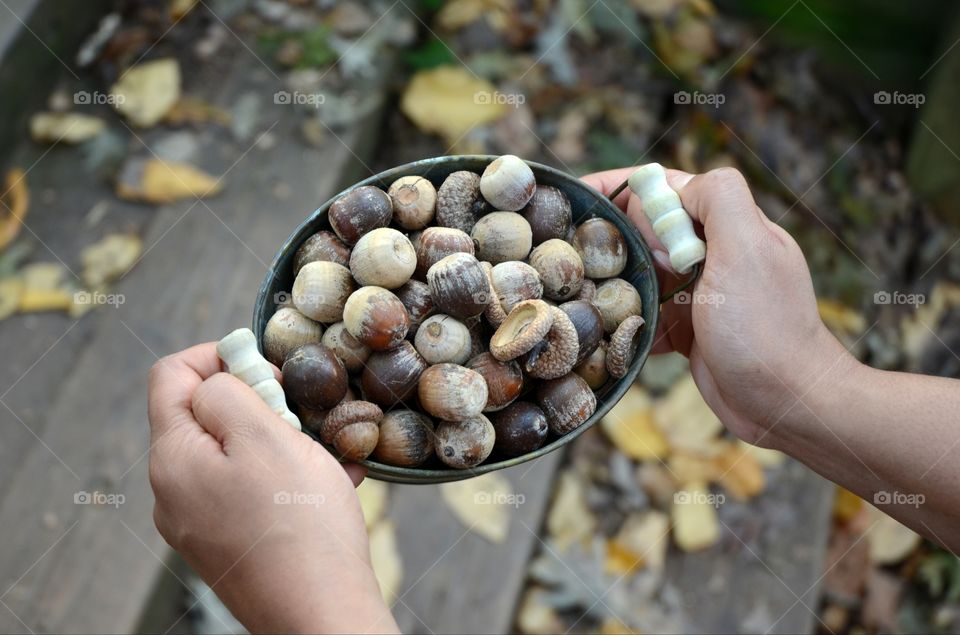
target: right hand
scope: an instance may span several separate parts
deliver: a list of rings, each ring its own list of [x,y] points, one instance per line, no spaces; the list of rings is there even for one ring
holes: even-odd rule
[[[795,407],[810,389],[827,387],[817,383],[823,372],[834,365],[857,363],[823,325],[818,312],[810,273],[800,247],[784,229],[767,219],[755,203],[744,177],[734,168],[722,168],[698,175],[667,169],[668,184],[677,191],[686,210],[701,227],[708,246],[703,271],[686,303],[678,304],[675,299],[663,305],[654,353],[677,351],[689,357],[693,376],[708,405],[734,434],[748,442],[768,446],[773,442],[766,435]],[[653,250],[660,271],[661,289],[674,289],[683,279],[671,271],[665,248],[654,234],[636,196],[627,190],[616,199]],[[628,168],[588,175],[583,180],[607,195],[636,169]]]

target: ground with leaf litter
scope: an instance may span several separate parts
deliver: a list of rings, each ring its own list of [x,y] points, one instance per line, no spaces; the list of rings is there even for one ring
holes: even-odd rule
[[[28,133],[38,148],[76,144],[71,160],[112,189],[113,195],[91,204],[64,260],[39,249],[31,222],[48,223],[43,208],[69,181],[31,189],[27,163],[7,173],[0,227],[0,319],[23,320],[51,311],[73,320],[124,301],[113,287],[135,267],[147,267],[143,209],[217,197],[237,185],[222,171],[240,152],[328,148],[385,106],[385,120],[372,153],[349,147],[365,173],[444,153],[511,153],[579,174],[654,160],[696,173],[727,164],[745,172],[765,213],[796,236],[810,261],[824,321],[861,358],[875,366],[951,376],[958,374],[960,253],[950,250],[957,232],[912,190],[904,174],[910,121],[887,115],[863,85],[825,63],[816,49],[765,35],[768,25],[720,10],[708,0],[634,0],[627,2],[464,0],[375,4],[264,0],[174,1],[170,3],[127,2],[76,55],[88,75],[51,95],[48,109],[31,117]],[[651,358],[639,381],[599,426],[578,438],[553,476],[543,525],[525,526],[534,551],[517,592],[514,626],[523,633],[712,630],[695,616],[723,614],[723,626],[744,631],[776,630],[787,612],[798,610],[817,631],[844,633],[957,630],[960,583],[959,561],[848,492],[826,487],[781,454],[751,447],[729,436],[701,399],[682,357]],[[517,510],[530,503],[510,479],[495,474],[439,487],[440,502],[465,531],[495,548],[517,540]],[[371,535],[372,559],[384,593],[397,610],[422,577],[411,576],[394,518],[399,487],[368,481],[359,490]],[[261,93],[240,91],[229,103],[206,100],[188,65],[216,69],[226,51],[263,60],[283,87],[265,98],[295,111],[296,125],[274,132]],[[743,603],[744,563],[766,570],[769,584],[788,587],[787,607],[758,602],[726,614],[707,605]],[[265,184],[275,205],[283,205],[299,185],[278,177]],[[226,617],[215,606],[198,615],[197,628],[222,629]],[[140,204],[124,218],[116,218],[117,200]],[[824,527],[803,527],[825,506]],[[419,626],[431,630],[431,616],[420,608]],[[819,533],[828,544],[824,554],[809,537]],[[804,565],[818,572],[800,589]]]

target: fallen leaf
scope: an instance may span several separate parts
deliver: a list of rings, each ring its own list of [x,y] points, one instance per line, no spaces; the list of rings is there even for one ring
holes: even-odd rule
[[[24,218],[27,214],[29,207],[29,191],[27,187],[25,172],[18,168],[14,168],[7,172],[4,182],[4,190],[0,198],[0,252],[14,240],[21,230]]]
[[[607,618],[601,625],[599,632],[600,635],[638,635],[638,632],[632,629],[617,618]]]
[[[417,72],[410,81],[401,99],[401,109],[422,131],[441,135],[449,145],[454,145],[474,127],[495,121],[505,114],[507,105],[493,98],[496,88],[488,81],[475,77],[462,66],[441,66],[436,68]]]
[[[696,482],[715,482],[719,477],[718,465],[712,457],[686,452],[674,452],[667,461],[667,466],[673,478],[681,484],[686,484]]]
[[[673,528],[673,537],[676,544],[682,551],[693,552],[708,548],[718,542],[720,535],[720,529],[714,499],[704,482],[689,484],[676,494],[671,509],[671,517]]]
[[[859,496],[842,487],[837,486],[833,506],[833,517],[837,520],[843,523],[847,523],[859,514],[865,503]]]
[[[62,288],[67,272],[63,265],[57,262],[41,262],[25,265],[20,269],[19,273],[26,289],[36,291],[50,291]]]
[[[863,625],[871,632],[886,633],[901,632],[897,625],[897,614],[904,585],[903,581],[894,575],[882,570],[873,570],[868,578],[862,612]]]
[[[26,288],[20,296],[18,310],[23,313],[27,313],[47,311],[66,311],[70,309],[73,304],[73,292],[65,289],[39,290]]]
[[[820,317],[831,332],[838,336],[845,335],[860,335],[867,327],[866,320],[863,315],[855,310],[835,301],[827,299],[819,299],[817,303]]]
[[[233,118],[232,114],[226,110],[195,97],[183,96],[168,110],[163,119],[164,122],[176,126],[190,124],[214,123],[220,125],[229,125]]]
[[[33,115],[29,122],[30,133],[33,140],[40,143],[52,143],[63,142],[71,144],[81,143],[99,135],[105,128],[104,121],[96,117],[77,113],[61,112],[41,112]]]
[[[561,473],[552,504],[548,515],[546,524],[548,533],[561,549],[565,549],[569,545],[592,534],[595,526],[596,520],[586,503],[584,483],[579,475],[570,469]]]
[[[861,533],[840,525],[831,533],[824,564],[824,590],[827,596],[848,605],[854,605],[861,597],[871,567],[869,543]]]
[[[747,500],[756,496],[762,492],[765,486],[765,478],[762,467],[755,457],[737,445],[732,443],[726,444],[726,449],[714,459],[719,473],[718,479],[721,486],[737,500]]]
[[[111,95],[114,108],[136,126],[143,127],[150,127],[158,123],[179,99],[181,78],[179,66],[174,58],[165,58],[136,65],[126,70],[111,88]]]
[[[374,526],[369,535],[370,554],[374,572],[384,598],[389,605],[398,596],[403,579],[403,569],[402,562],[397,545],[394,524],[388,520]]]
[[[665,457],[669,451],[665,437],[661,429],[654,423],[652,404],[645,390],[634,383],[627,391],[622,398],[601,420],[602,429],[617,448],[627,456],[636,460],[645,460]]]
[[[456,31],[482,18],[486,18],[491,26],[495,28],[503,24],[509,15],[512,4],[510,0],[452,0],[444,5],[436,18],[438,25],[445,30]]]
[[[678,486],[674,477],[663,465],[658,463],[649,462],[641,465],[637,471],[637,478],[642,489],[657,506],[664,509],[668,507]]]
[[[514,492],[512,485],[506,477],[492,472],[478,477],[442,484],[440,488],[443,499],[460,522],[468,529],[494,543],[502,543],[508,535],[510,520],[510,510],[523,501]]]
[[[656,510],[631,514],[625,520],[614,539],[608,542],[608,564],[613,565],[613,569],[608,567],[607,572],[621,574],[628,573],[641,566],[659,572],[663,570],[669,541],[670,519],[665,513]],[[611,562],[610,553],[615,553],[618,557]]]
[[[83,266],[82,279],[88,287],[96,289],[116,279],[128,271],[136,262],[142,251],[142,242],[137,236],[128,234],[111,234],[104,237],[98,242],[84,248],[79,255]]]
[[[14,314],[19,306],[21,297],[24,290],[24,284],[21,278],[12,276],[0,279],[0,320],[4,319]]]
[[[171,0],[170,13],[171,17],[175,22],[180,20],[185,17],[188,13],[194,9],[198,2],[198,0]]]
[[[533,586],[525,591],[517,616],[517,625],[520,632],[526,635],[549,635],[562,632],[566,630],[563,622],[555,610],[544,600],[545,590],[538,586]]]
[[[153,204],[167,204],[181,199],[200,198],[215,195],[222,190],[223,182],[188,164],[151,159],[136,158],[128,161],[121,171],[116,185],[117,195],[128,200],[141,201]]]
[[[380,521],[384,514],[387,502],[388,487],[386,483],[370,479],[366,479],[355,489],[359,498],[367,529],[370,530],[374,525]]]
[[[720,421],[704,401],[691,375],[687,373],[670,389],[666,395],[654,403],[654,419],[666,435],[668,443],[673,451],[682,449],[694,452],[705,452],[723,429]]]
[[[882,566],[895,564],[901,561],[913,552],[921,543],[921,537],[913,531],[886,514],[871,505],[868,509],[873,524],[872,528],[868,530],[867,539],[869,541],[871,561],[876,565]]]

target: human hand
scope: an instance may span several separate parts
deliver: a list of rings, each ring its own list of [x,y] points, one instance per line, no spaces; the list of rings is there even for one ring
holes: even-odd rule
[[[828,387],[821,381],[828,370],[858,363],[826,329],[819,316],[809,270],[800,248],[786,231],[766,218],[754,201],[744,177],[735,169],[723,168],[698,175],[667,169],[668,184],[676,191],[707,242],[705,267],[691,294],[683,295],[684,304],[675,299],[663,305],[653,353],[678,351],[689,357],[693,376],[708,405],[734,434],[749,442],[771,447],[776,439],[768,433],[802,401],[809,401],[808,391]],[[684,280],[671,270],[666,250],[654,234],[637,197],[627,189],[614,201],[640,230],[654,254],[662,291],[675,288]],[[606,195],[631,175],[635,167],[587,175],[583,180]]]
[[[151,370],[149,382],[149,415],[151,427],[150,479],[156,498],[154,517],[160,534],[206,582],[251,632],[396,632],[397,626],[383,601],[370,562],[368,541],[361,509],[354,488],[363,478],[363,469],[355,465],[341,466],[323,447],[282,420],[244,383],[223,371],[213,343],[199,345],[161,360]]]

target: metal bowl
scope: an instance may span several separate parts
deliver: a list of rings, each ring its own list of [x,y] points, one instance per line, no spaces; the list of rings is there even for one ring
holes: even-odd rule
[[[627,266],[621,276],[637,288],[641,296],[646,323],[636,355],[626,375],[618,380],[611,380],[596,393],[598,403],[596,411],[586,422],[566,435],[549,437],[547,443],[537,451],[518,457],[487,462],[470,469],[459,470],[443,467],[409,468],[392,466],[369,460],[362,462],[368,469],[370,477],[385,481],[416,484],[436,483],[459,480],[507,468],[532,460],[563,447],[600,420],[620,399],[638,375],[651,350],[658,322],[660,300],[658,283],[650,252],[639,232],[618,208],[602,194],[573,176],[548,166],[527,162],[534,172],[538,184],[554,186],[567,196],[572,206],[574,222],[578,224],[591,217],[603,218],[615,224],[623,234],[629,249]],[[254,310],[253,327],[261,352],[263,333],[267,322],[275,311],[278,299],[293,287],[293,259],[296,251],[307,238],[321,230],[330,230],[326,212],[333,201],[345,192],[341,192],[314,212],[290,236],[273,259],[268,274],[260,287]],[[372,184],[386,190],[393,181],[403,176],[416,175],[428,178],[437,188],[450,173],[466,169],[480,174],[496,157],[483,155],[462,155],[426,159],[395,167],[363,180],[347,190]]]

